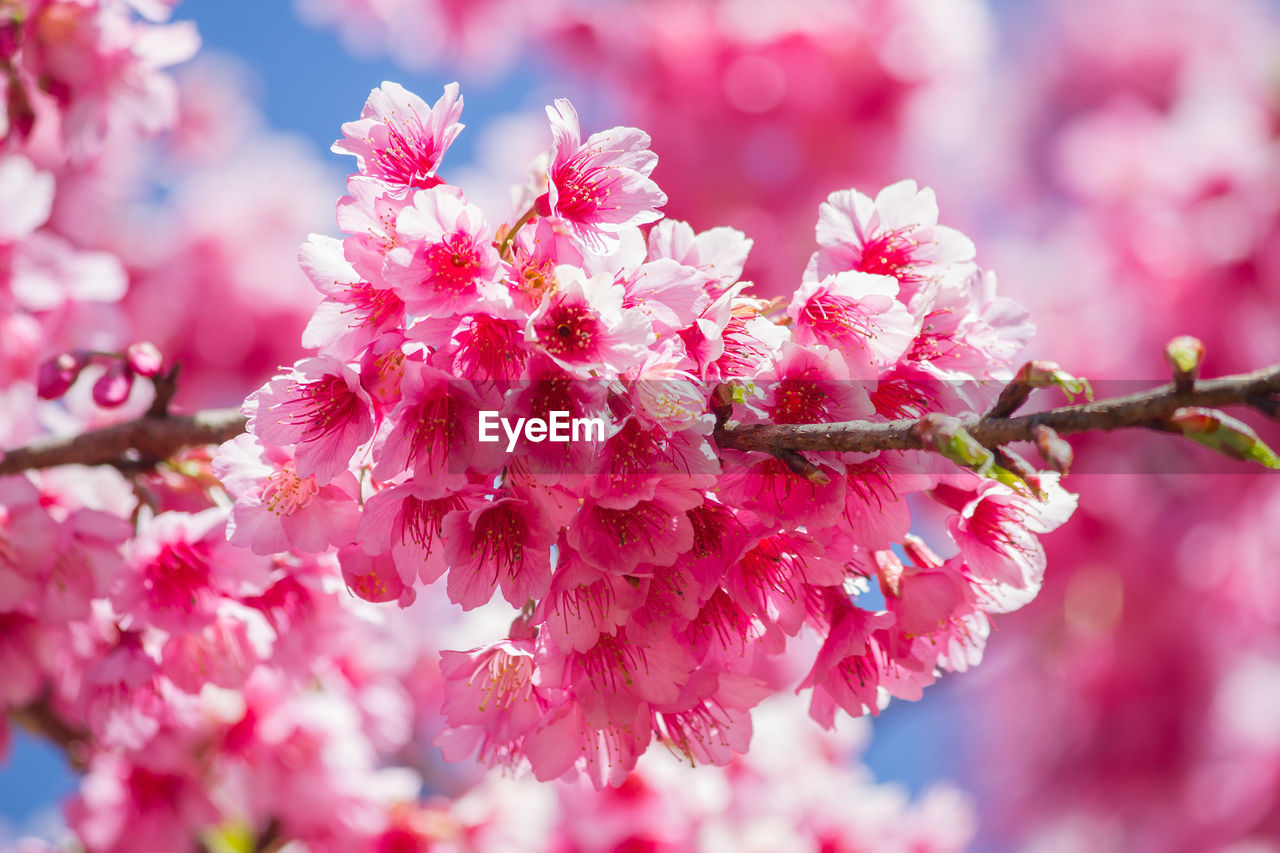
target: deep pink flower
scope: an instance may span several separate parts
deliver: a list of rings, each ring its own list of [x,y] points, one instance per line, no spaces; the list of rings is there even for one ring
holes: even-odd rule
[[[531,622],[545,632],[551,643],[562,652],[576,651],[584,652],[594,646],[602,634],[613,634],[626,623],[631,613],[645,599],[645,582],[634,584],[616,573],[592,567],[565,543],[560,542],[557,563],[549,590],[539,601]]]
[[[930,493],[935,499],[957,512],[948,519],[948,530],[958,546],[969,570],[979,583],[984,601],[983,609],[989,612],[1006,612],[1020,608],[1035,597],[1043,580],[1046,556],[1037,534],[1046,533],[1060,526],[1074,511],[1077,499],[1058,485],[1058,475],[1048,471],[1040,476],[1046,498],[1040,499],[1019,493],[992,481],[983,481],[970,491],[942,482]]]
[[[883,654],[872,634],[875,630],[891,626],[894,618],[886,612],[874,613],[850,605],[839,610],[810,671],[797,689],[813,688],[809,715],[828,729],[834,725],[834,711],[837,706],[856,717],[865,713],[878,714],[882,703],[877,689],[880,682]]]
[[[372,90],[364,106],[360,120],[343,124],[344,137],[331,146],[334,152],[353,154],[356,158],[360,173],[383,181],[394,189],[426,189],[441,184],[436,171],[443,154],[464,127],[458,120],[464,104],[457,83],[447,84],[441,97],[429,108],[421,98],[393,82],[384,82],[381,87]]]
[[[623,310],[625,290],[609,273],[600,273],[588,278],[576,267],[560,266],[555,269],[559,286],[556,292],[548,295],[530,316],[526,330],[526,339],[568,371],[584,376],[592,372],[602,377],[613,377],[643,359],[654,338],[652,326],[644,314]]]
[[[498,285],[496,279],[499,257],[492,245],[493,237],[482,211],[466,202],[455,188],[443,186],[413,193],[410,204],[399,212],[395,226],[398,244],[387,252],[383,278],[401,297],[412,314],[425,317],[447,317],[468,312],[485,300],[501,304],[509,299],[506,289]]]
[[[791,339],[790,332],[763,316],[766,302],[740,295],[747,285],[741,284],[732,287],[716,299],[691,326],[679,333],[690,355],[697,364],[702,377],[709,381],[726,381],[730,379],[751,379],[769,369],[783,343]]]
[[[443,574],[448,564],[445,556],[443,523],[446,517],[455,512],[465,512],[475,499],[465,492],[432,497],[433,491],[410,482],[388,488],[369,498],[365,503],[356,538],[369,554],[390,554],[404,584],[413,584],[420,579],[424,583],[432,583]]]
[[[508,639],[498,643],[466,652],[442,650],[440,667],[444,682],[443,713],[450,726],[457,731],[449,731],[439,742],[448,760],[458,761],[478,750],[480,760],[489,763],[513,763],[519,754],[516,748],[521,738],[540,723],[550,704],[539,695],[534,683],[534,647],[531,639]]]
[[[847,553],[847,547],[840,547],[841,538],[832,530],[824,533],[821,542],[805,532],[777,533],[763,537],[735,563],[730,566],[722,581],[723,588],[744,611],[754,617],[776,625],[788,636],[796,636],[807,616],[806,604],[807,586],[840,587],[846,576],[843,553]]]
[[[742,606],[725,590],[716,588],[687,628],[683,635],[697,660],[705,666],[714,666],[728,671],[741,673],[753,671],[758,661],[779,653],[785,648],[785,638],[772,621],[758,617]]]
[[[199,630],[174,635],[166,640],[161,654],[160,671],[181,690],[191,694],[198,694],[208,684],[230,689],[242,687],[256,666],[269,657],[274,635],[260,612],[225,600],[220,606],[216,618]]]
[[[86,669],[74,705],[76,714],[84,719],[99,744],[110,749],[142,750],[160,731],[168,711],[170,684],[160,673],[157,661],[143,646],[141,636],[133,632],[121,633],[116,646],[91,662]]]
[[[303,346],[340,359],[349,359],[357,356],[379,336],[405,326],[405,308],[403,300],[393,290],[376,288],[358,274],[343,254],[342,242],[313,233],[299,251],[299,262],[309,279],[326,298],[311,316],[301,340]]]
[[[299,477],[292,454],[286,449],[263,443],[254,435],[242,434],[221,446],[212,464],[213,469],[235,501],[228,524],[228,537],[233,544],[248,547],[256,554],[268,555],[291,549],[317,554],[332,545],[344,545],[353,540],[360,515],[356,500],[359,496],[359,484],[351,471],[344,471],[328,483],[320,486],[314,477]]]
[[[821,343],[839,351],[845,356],[852,378],[862,380],[875,379],[881,371],[895,363],[906,351],[916,331],[917,323],[906,306],[897,301],[899,287],[896,278],[849,271],[837,274],[819,281],[805,281],[793,295],[787,313],[795,325],[797,343]]]
[[[647,706],[637,706],[631,718],[596,725],[592,723],[577,702],[569,700],[554,706],[536,729],[525,738],[522,749],[538,781],[549,781],[561,778],[570,779],[581,773],[587,777],[596,789],[620,786],[634,768],[638,759],[649,745],[652,733]]]
[[[332,357],[316,357],[298,361],[289,373],[271,380],[246,400],[244,410],[249,418],[248,429],[263,441],[282,446],[293,446],[297,475],[304,479],[314,476],[318,485],[324,485],[348,469],[355,451],[373,436],[373,425],[370,400],[354,371]]]
[[[623,227],[646,224],[662,217],[658,210],[668,198],[649,177],[657,161],[657,156],[649,150],[650,136],[634,128],[618,127],[594,134],[583,143],[577,113],[568,100],[560,99],[546,111],[551,122],[553,142],[548,191],[537,200],[539,214],[564,220],[578,237],[594,250],[601,251],[616,241]]]
[[[559,525],[555,517],[533,494],[508,496],[500,493],[467,512],[457,512],[444,517],[443,529],[446,560],[450,567],[447,588],[450,599],[468,610],[487,602],[498,587],[510,604],[518,608],[545,595],[551,582],[551,546],[556,540]]]
[[[912,517],[907,498],[912,493],[925,490],[934,484],[934,478],[918,472],[926,463],[919,463],[909,455],[881,454],[876,457],[846,464],[845,501],[843,523],[851,540],[870,551],[887,550],[896,544],[900,544],[911,529]]]
[[[137,535],[129,543],[127,551],[127,570],[116,577],[111,599],[120,612],[130,614],[129,625],[136,629],[152,625],[174,634],[200,630],[216,617],[223,599],[258,594],[268,584],[269,562],[227,544],[225,530],[226,510],[215,507],[193,514],[170,511],[152,517],[144,513],[140,519]]]
[[[752,736],[750,709],[774,692],[764,681],[730,673],[717,673],[704,669],[694,673],[684,690],[685,694],[669,708],[655,709],[652,723],[655,737],[675,754],[682,756],[691,764],[724,766],[736,757],[746,753]]]
[[[659,481],[651,498],[636,500],[634,495],[626,497],[611,495],[587,499],[568,528],[566,540],[587,562],[601,569],[622,574],[648,575],[650,566],[671,564],[693,545],[693,527],[685,513],[702,502],[702,495],[698,492],[682,489],[667,481]]]
[[[387,482],[410,470],[416,482],[432,491],[433,497],[460,490],[467,485],[466,472],[470,469],[496,471],[501,463],[496,463],[503,446],[498,442],[479,442],[479,411],[499,409],[493,391],[416,358],[405,360],[400,387],[400,400],[387,416],[389,424],[374,466],[375,476]]]
[[[499,316],[493,313],[472,313],[463,318],[452,335],[454,345],[451,353],[452,363],[459,375],[481,380],[493,380],[509,383],[522,377],[529,355],[525,338],[525,324],[523,316]]]
[[[974,246],[968,238],[951,228],[938,225],[938,209],[933,190],[918,188],[914,181],[906,180],[886,187],[873,199],[854,190],[832,193],[821,206],[817,228],[817,241],[820,247],[810,263],[805,278],[820,281],[836,273],[851,271],[891,276],[898,281],[900,299],[918,314],[927,309],[936,288],[949,281],[962,281],[973,272]]]
[[[25,476],[0,477],[0,612],[21,609],[35,598],[39,586],[45,582],[45,576],[55,550],[65,535],[41,504],[41,496],[38,489]]]
[[[670,430],[643,420],[633,415],[617,426],[616,431],[590,459],[596,473],[591,482],[591,494],[596,497],[610,495],[615,497],[651,498],[659,481],[696,490],[710,489],[721,467],[709,438],[712,423],[695,422],[690,429]],[[652,390],[637,389],[636,394],[651,394]],[[705,412],[705,396],[700,403]]]
[[[143,760],[134,763],[115,755],[101,753],[96,755],[77,796],[67,807],[67,821],[87,849],[109,853],[170,853],[188,848],[192,839],[216,825],[223,816],[210,797],[207,780],[201,777],[195,764],[181,771],[176,768],[148,768]]]
[[[362,546],[357,544],[341,548],[338,554],[344,580],[351,591],[361,599],[377,603],[395,601],[403,608],[413,603],[416,595],[412,579],[406,583],[391,554],[368,555]]]

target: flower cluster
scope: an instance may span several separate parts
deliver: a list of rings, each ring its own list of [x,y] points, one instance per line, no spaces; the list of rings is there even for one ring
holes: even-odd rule
[[[993,614],[1020,607],[1039,589],[1045,560],[1036,535],[1061,524],[1075,504],[1048,473],[1019,489],[943,465],[926,453],[814,454],[796,475],[794,458],[720,450],[713,436],[721,421],[792,424],[894,419],[982,405],[981,381],[1009,377],[1012,358],[1031,332],[1023,310],[996,294],[993,275],[976,267],[971,241],[939,222],[933,194],[906,180],[869,197],[852,190],[833,193],[819,211],[816,250],[790,302],[758,300],[739,276],[751,241],[727,227],[700,233],[659,213],[666,197],[650,177],[657,160],[643,131],[620,126],[585,137],[569,101],[548,107],[552,145],[499,225],[440,175],[440,160],[459,131],[462,101],[454,84],[432,106],[394,83],[383,84],[334,147],[358,161],[337,211],[344,240],[313,236],[301,252],[302,265],[324,297],[303,338],[317,352],[271,380],[244,403],[250,432],[224,445],[213,466],[234,497],[229,538],[259,554],[336,551],[349,588],[368,601],[412,603],[420,586],[441,579],[450,600],[468,610],[502,597],[516,612],[508,636],[475,649],[443,653],[446,730],[438,740],[448,757],[530,765],[539,780],[584,773],[598,786],[620,784],[653,740],[696,762],[722,764],[747,748],[752,707],[796,674],[811,693],[811,716],[831,726],[837,707],[853,715],[878,712],[891,696],[913,699],[940,674],[978,662]],[[948,554],[942,557],[911,530],[920,511],[937,520]]]

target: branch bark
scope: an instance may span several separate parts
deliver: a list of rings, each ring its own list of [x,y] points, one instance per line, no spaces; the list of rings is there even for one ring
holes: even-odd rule
[[[0,459],[0,476],[64,465],[110,465],[123,468],[133,468],[153,466],[187,448],[224,442],[244,431],[246,420],[237,409],[203,411],[189,416],[147,416],[85,433],[66,439],[46,440],[25,447],[4,452]]]
[[[1267,398],[1280,392],[1280,365],[1253,372],[1197,382],[1191,390],[1179,391],[1172,383],[1140,393],[1078,405],[1071,405],[1013,418],[974,416],[961,420],[963,426],[981,445],[992,448],[1018,441],[1034,441],[1036,426],[1047,426],[1060,435],[1138,427],[1161,429],[1161,424],[1179,408],[1247,405],[1261,409],[1250,398]],[[917,427],[918,418],[880,423],[857,421],[829,424],[780,425],[724,423],[713,435],[720,448],[774,453],[780,450],[873,452],[879,450],[925,449]]]
[[[1271,415],[1275,408],[1274,395],[1280,394],[1280,365],[1249,373],[1198,381],[1189,389],[1180,389],[1171,383],[1140,393],[1077,405],[1068,405],[1018,417],[1001,417],[998,412],[961,419],[962,426],[982,445],[992,448],[1019,441],[1036,441],[1037,427],[1049,427],[1060,435],[1138,427],[1158,429],[1175,410],[1185,407],[1247,406]],[[144,417],[66,439],[50,440],[6,452],[0,460],[0,476],[62,465],[112,465],[126,469],[154,465],[189,447],[226,442],[245,429],[245,419],[237,409],[209,410],[189,416]],[[916,418],[884,422],[857,421],[813,424],[741,424],[730,420],[719,425],[712,436],[720,448],[784,455],[788,452],[908,450],[925,449]]]

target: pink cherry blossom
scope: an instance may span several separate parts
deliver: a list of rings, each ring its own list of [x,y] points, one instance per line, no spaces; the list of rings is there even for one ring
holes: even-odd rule
[[[293,445],[297,475],[303,478],[316,477],[319,485],[326,484],[348,468],[350,459],[357,448],[372,437],[373,429],[369,398],[351,369],[331,358],[317,357],[298,362],[288,376],[274,379],[249,398],[245,408],[250,420],[249,430],[262,440],[279,445]]]
[[[435,176],[440,159],[464,127],[458,120],[462,111],[463,104],[457,83],[450,83],[431,108],[419,97],[393,82],[385,82],[370,93],[359,121],[343,124],[344,137],[333,144],[334,152],[351,154],[356,157],[359,173],[381,180],[395,188],[428,189],[442,182]]]
[[[657,208],[665,204],[667,197],[649,177],[657,162],[657,157],[649,150],[650,136],[634,128],[619,127],[593,134],[583,142],[577,112],[568,100],[560,99],[546,111],[551,123],[553,141],[548,190],[536,203],[542,215],[564,220],[577,236],[593,249],[602,249],[611,241],[615,241],[623,227],[641,225],[660,218]]]

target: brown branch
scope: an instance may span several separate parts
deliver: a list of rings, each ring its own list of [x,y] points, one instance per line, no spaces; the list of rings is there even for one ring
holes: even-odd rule
[[[0,457],[0,476],[63,465],[111,465],[123,468],[150,467],[187,448],[224,442],[244,431],[246,420],[237,409],[203,411],[191,416],[144,417],[84,433],[67,439],[48,440],[5,452]]]
[[[971,416],[961,420],[963,427],[982,445],[992,448],[1018,441],[1035,441],[1038,426],[1049,427],[1060,435],[1092,431],[1109,431],[1133,427],[1158,428],[1179,407],[1217,407],[1243,405],[1258,407],[1256,401],[1280,392],[1280,364],[1263,370],[1197,382],[1192,390],[1179,392],[1172,383],[1145,392],[1078,405],[1071,405],[1013,418]],[[776,454],[779,450],[873,452],[883,450],[925,449],[915,418],[880,423],[864,421],[794,425],[726,423],[715,431],[714,437],[719,447]]]
[[[1135,394],[1078,405],[1069,405],[1018,417],[971,416],[960,423],[982,445],[992,448],[1019,441],[1035,441],[1047,426],[1057,435],[1138,427],[1168,429],[1164,422],[1177,409],[1187,407],[1249,406],[1269,414],[1275,412],[1274,395],[1280,394],[1280,365],[1249,373],[1198,381],[1190,391],[1178,391],[1172,383]],[[66,464],[109,465],[132,468],[156,464],[186,448],[225,442],[244,430],[245,418],[235,409],[205,411],[191,416],[144,417],[66,439],[46,441],[6,452],[0,460],[0,476]],[[742,424],[731,421],[720,424],[712,435],[720,448],[765,452],[787,461],[793,469],[806,461],[792,453],[831,451],[865,452],[924,449],[917,418],[883,422],[858,421],[814,424]]]

